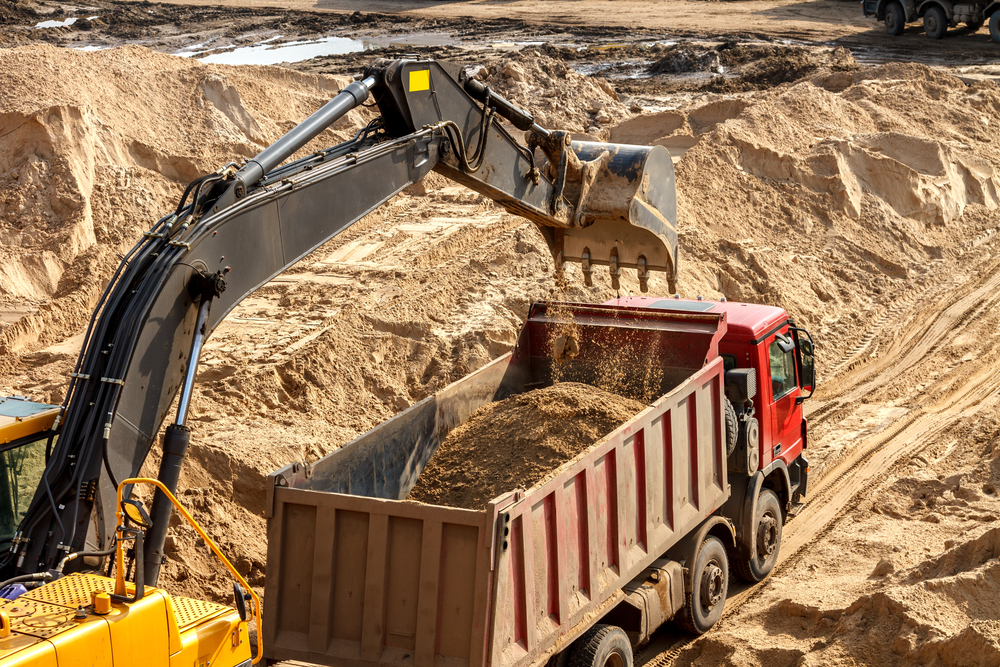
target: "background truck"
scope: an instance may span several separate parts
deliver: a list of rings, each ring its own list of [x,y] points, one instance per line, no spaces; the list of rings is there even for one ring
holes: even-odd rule
[[[867,17],[871,16],[884,23],[887,33],[893,36],[901,35],[907,23],[915,22],[922,18],[925,32],[931,39],[939,39],[945,36],[948,27],[956,27],[963,23],[975,32],[988,20],[990,33],[994,42],[1000,43],[1000,1],[955,3],[948,0],[862,0],[863,13]]]
[[[808,465],[802,454],[807,437],[801,405],[814,386],[812,342],[780,308],[735,303],[630,297],[598,306],[540,303],[532,307],[514,350],[312,464],[291,464],[269,476],[265,654],[270,659],[371,667],[378,665],[527,667],[562,653],[574,665],[632,665],[632,647],[645,642],[660,624],[674,617],[691,632],[705,633],[721,616],[729,584],[730,563],[741,578],[756,582],[768,574],[777,560],[783,520],[806,491]],[[479,511],[403,501],[442,441],[484,404],[551,384],[556,363],[560,380],[598,384],[602,368],[625,359],[638,360],[633,377],[659,379],[652,405],[531,489],[510,489]],[[568,313],[575,324],[579,353],[570,360],[555,362],[551,351]]]

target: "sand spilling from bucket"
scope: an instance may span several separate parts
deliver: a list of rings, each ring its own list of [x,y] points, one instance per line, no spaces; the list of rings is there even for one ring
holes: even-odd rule
[[[585,384],[566,382],[521,394],[482,407],[464,424],[452,431],[422,473],[408,499],[430,504],[477,509],[483,508],[489,501],[507,491],[530,488],[562,464],[584,451],[646,407],[643,403],[616,395]]]

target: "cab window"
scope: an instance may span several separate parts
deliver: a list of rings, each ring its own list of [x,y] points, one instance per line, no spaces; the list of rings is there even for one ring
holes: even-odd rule
[[[773,399],[776,400],[792,391],[796,387],[795,364],[794,347],[790,341],[785,346],[787,350],[782,349],[783,339],[777,338],[769,345],[769,361]]]
[[[736,362],[736,358],[734,355],[726,354],[719,355],[722,357],[724,365],[724,371],[734,370],[737,366]]]
[[[9,543],[25,514],[39,484],[46,465],[45,459],[47,440],[46,436],[37,439],[13,443],[10,447],[0,453],[0,544]]]

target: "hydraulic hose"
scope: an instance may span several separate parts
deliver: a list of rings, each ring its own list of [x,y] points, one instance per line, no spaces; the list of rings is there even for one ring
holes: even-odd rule
[[[18,583],[34,581],[47,581],[53,578],[52,572],[37,572],[30,574],[26,574],[13,577],[0,583],[0,590],[10,585]]]

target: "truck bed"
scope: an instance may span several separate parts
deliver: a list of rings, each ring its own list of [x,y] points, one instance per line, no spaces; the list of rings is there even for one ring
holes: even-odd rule
[[[723,365],[715,350],[726,328],[724,316],[598,306],[535,304],[513,350],[311,465],[293,464],[271,474],[268,496],[268,569],[264,631],[266,657],[342,665],[516,667],[537,664],[562,649],[622,599],[621,588],[727,500],[723,416]],[[550,356],[552,340],[567,309],[576,323],[580,354],[557,367],[560,380],[598,383],[601,369],[618,359],[631,359],[637,374],[657,382],[660,395],[648,408],[531,489],[514,489],[492,500],[483,511],[424,505],[403,500],[444,437],[483,404],[551,383],[557,366]]]

